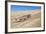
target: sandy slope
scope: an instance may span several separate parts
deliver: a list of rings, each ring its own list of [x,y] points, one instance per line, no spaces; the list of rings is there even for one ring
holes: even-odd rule
[[[14,28],[27,28],[36,27],[40,27],[41,25],[41,20],[40,16],[41,18],[41,14],[40,10],[35,10],[37,11],[27,12],[22,12],[12,13],[12,17],[10,18],[12,18],[11,23],[11,27]],[[24,15],[26,15],[29,14],[31,15],[31,18],[23,22],[15,22],[15,19],[13,18],[17,18],[20,17]],[[14,20],[14,24],[13,22]]]

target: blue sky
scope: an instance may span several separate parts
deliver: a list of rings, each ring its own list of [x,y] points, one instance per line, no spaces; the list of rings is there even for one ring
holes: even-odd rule
[[[11,5],[11,11],[14,11],[12,12],[17,11],[23,11],[32,10],[36,10],[39,9],[37,10],[41,9],[41,6],[23,6],[15,5]]]

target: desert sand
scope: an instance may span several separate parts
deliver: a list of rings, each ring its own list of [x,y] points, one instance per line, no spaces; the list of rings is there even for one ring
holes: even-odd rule
[[[39,10],[33,10],[35,11],[31,11],[27,12],[29,11],[25,12],[27,11],[23,12],[25,11],[21,12],[15,12],[13,13],[12,11],[11,16],[11,28],[30,28],[37,27],[41,27],[41,11]],[[26,20],[22,22],[16,22],[15,18],[21,17],[22,16],[27,15],[30,14],[31,16],[31,18]]]

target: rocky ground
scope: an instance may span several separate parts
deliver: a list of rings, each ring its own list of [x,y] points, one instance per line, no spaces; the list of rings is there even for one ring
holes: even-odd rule
[[[40,10],[35,10],[37,11],[25,12],[20,12],[12,13],[11,18],[11,28],[27,28],[36,27],[40,27],[41,25],[41,14]],[[32,16],[30,18],[22,22],[16,22],[15,18],[21,17],[22,16],[27,15],[30,14]]]

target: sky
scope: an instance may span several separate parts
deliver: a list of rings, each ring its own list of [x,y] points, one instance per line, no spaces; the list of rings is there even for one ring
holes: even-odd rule
[[[41,9],[41,6],[27,6],[15,5],[11,5],[11,10],[12,12],[21,11],[25,11],[32,10],[36,10],[39,9],[37,10]]]

